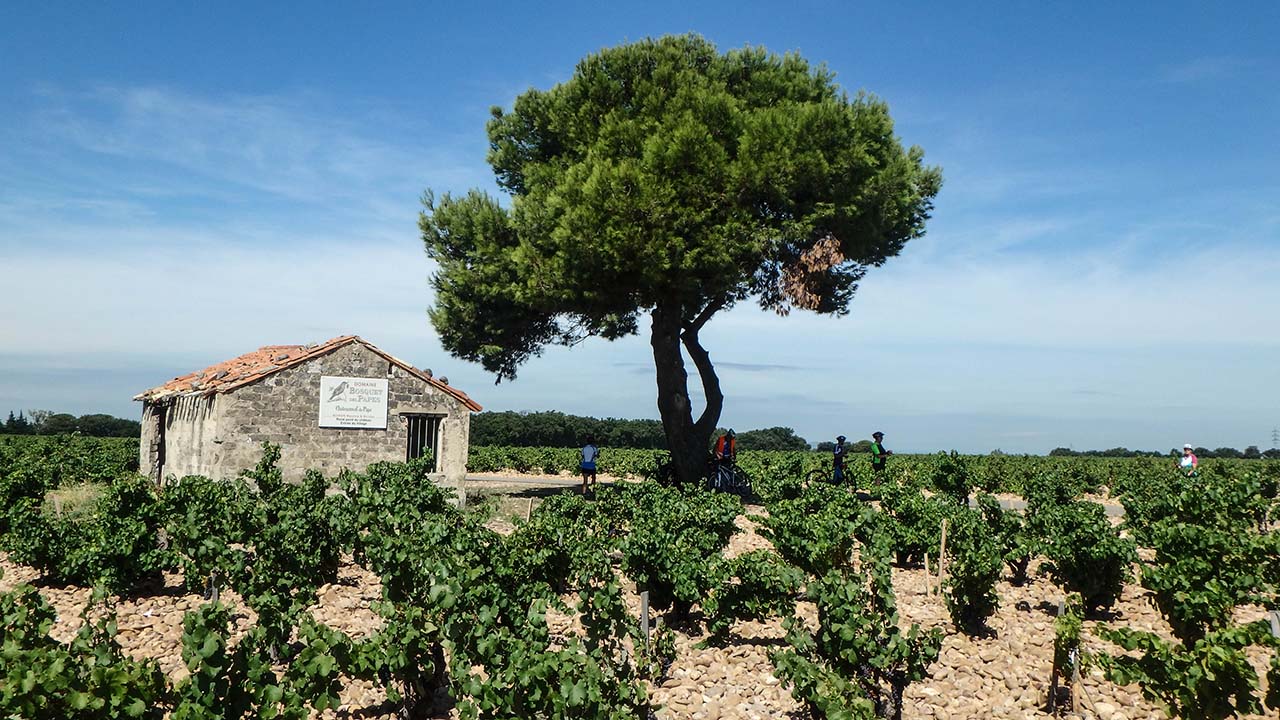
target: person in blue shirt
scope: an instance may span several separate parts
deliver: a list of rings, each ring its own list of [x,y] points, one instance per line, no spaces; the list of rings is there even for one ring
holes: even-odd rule
[[[845,445],[846,437],[841,435],[836,438],[836,444],[833,449],[833,483],[838,484],[844,482],[844,465],[847,451]]]
[[[593,489],[597,481],[597,471],[596,464],[599,454],[599,450],[596,445],[594,437],[588,436],[585,444],[581,451],[581,456],[580,469],[583,480],[582,491],[585,496],[588,490],[588,479],[589,479]]]

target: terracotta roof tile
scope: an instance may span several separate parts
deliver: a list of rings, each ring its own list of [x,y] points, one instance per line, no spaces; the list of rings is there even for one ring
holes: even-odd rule
[[[238,387],[254,382],[280,370],[328,353],[350,343],[358,342],[371,351],[459,401],[471,410],[480,411],[482,407],[463,392],[388,354],[357,336],[351,335],[338,337],[317,345],[270,345],[192,373],[174,379],[162,385],[138,394],[133,400],[153,400],[182,395],[208,395],[231,391]]]

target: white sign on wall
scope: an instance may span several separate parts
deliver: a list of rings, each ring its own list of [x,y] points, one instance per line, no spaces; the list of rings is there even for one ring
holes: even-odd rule
[[[319,402],[319,427],[386,429],[387,425],[388,409],[388,380],[384,378],[365,378],[322,376],[320,381]]]

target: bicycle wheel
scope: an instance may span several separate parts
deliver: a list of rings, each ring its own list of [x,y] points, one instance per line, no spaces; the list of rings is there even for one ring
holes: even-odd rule
[[[833,472],[822,468],[816,468],[808,473],[805,477],[805,486],[809,487],[819,483],[834,484]]]
[[[749,476],[737,466],[733,468],[731,492],[744,499],[751,496],[752,492],[751,482]]]
[[[709,491],[719,492],[724,490],[727,485],[729,480],[726,476],[727,470],[719,467],[714,467],[709,472],[705,479],[705,486]]]

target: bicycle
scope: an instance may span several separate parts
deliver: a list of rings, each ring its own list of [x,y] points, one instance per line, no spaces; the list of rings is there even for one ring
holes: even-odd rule
[[[753,493],[750,477],[734,462],[723,468],[710,456],[700,478],[702,486],[709,490],[732,493],[745,498]],[[648,477],[665,487],[675,487],[680,485],[673,458],[669,452],[663,457],[657,458],[655,467]]]
[[[847,478],[847,471],[844,478],[837,480],[835,477],[834,469],[824,468],[815,468],[806,474],[804,480],[804,487],[811,487],[816,484],[823,483],[833,485],[840,485],[844,484]]]
[[[706,479],[708,489],[715,491],[731,493],[745,499],[753,494],[750,477],[737,465],[736,461],[732,461],[726,466],[722,466],[713,459],[708,462],[708,471]]]

